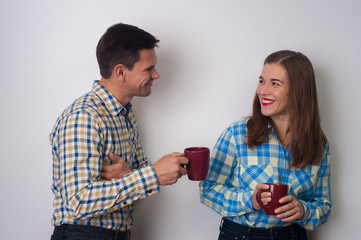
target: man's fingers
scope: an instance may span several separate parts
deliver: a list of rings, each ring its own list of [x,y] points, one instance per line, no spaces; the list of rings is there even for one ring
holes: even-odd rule
[[[112,168],[110,166],[112,165],[109,165],[103,164],[101,170],[101,172],[106,172],[110,170]]]
[[[120,157],[112,153],[109,153],[109,158],[115,163],[117,163],[121,161],[122,160],[124,160],[125,161],[123,157]]]
[[[180,172],[181,175],[186,175],[187,174],[187,170],[183,167],[181,167]],[[180,177],[181,177],[181,176],[180,175]]]
[[[185,165],[189,163],[189,160],[185,157],[181,157],[179,158],[179,162],[181,165]]]
[[[171,157],[182,157],[186,154],[183,153],[175,152],[169,155],[173,156]]]
[[[108,177],[110,176],[108,173],[102,172],[100,173],[101,179],[106,180],[112,180]]]

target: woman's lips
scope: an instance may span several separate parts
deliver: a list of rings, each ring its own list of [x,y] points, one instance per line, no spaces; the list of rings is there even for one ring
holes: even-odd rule
[[[275,101],[275,100],[270,99],[266,98],[262,98],[261,100],[261,104],[264,106],[268,106],[273,104]]]

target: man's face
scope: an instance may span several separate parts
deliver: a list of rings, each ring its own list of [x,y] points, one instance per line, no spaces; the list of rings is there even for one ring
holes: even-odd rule
[[[151,93],[151,89],[154,79],[158,79],[160,77],[155,67],[157,60],[156,54],[154,49],[144,49],[140,51],[140,60],[135,63],[133,69],[131,70],[126,69],[124,73],[124,77],[126,82],[126,89],[127,93],[130,97],[137,96],[149,96]]]

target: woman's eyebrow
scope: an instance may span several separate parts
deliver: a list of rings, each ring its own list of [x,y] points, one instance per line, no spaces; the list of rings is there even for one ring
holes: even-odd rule
[[[271,81],[274,82],[279,82],[283,84],[284,84],[284,82],[278,79],[274,78],[272,78]]]
[[[271,78],[271,81],[274,82],[279,82],[283,84],[284,84],[284,82],[276,78]],[[265,80],[264,79],[262,76],[259,76],[259,79]]]

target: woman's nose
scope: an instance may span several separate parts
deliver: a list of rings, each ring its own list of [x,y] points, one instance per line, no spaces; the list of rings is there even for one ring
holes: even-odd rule
[[[270,89],[268,84],[263,84],[259,86],[259,91],[258,91],[260,95],[266,95],[270,93]]]

